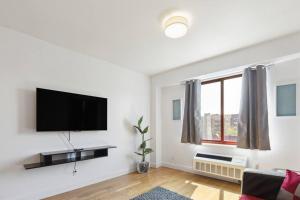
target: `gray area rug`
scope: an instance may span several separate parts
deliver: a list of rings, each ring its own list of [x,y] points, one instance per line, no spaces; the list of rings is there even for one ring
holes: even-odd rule
[[[133,200],[191,200],[191,199],[178,194],[169,190],[165,189],[161,187],[157,187],[147,192],[142,194],[132,199]]]

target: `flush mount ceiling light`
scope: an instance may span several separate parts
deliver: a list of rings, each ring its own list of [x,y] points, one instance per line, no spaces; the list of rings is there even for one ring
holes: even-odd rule
[[[188,22],[186,18],[181,16],[174,16],[167,19],[164,24],[164,32],[167,37],[175,39],[175,38],[179,38],[184,36],[187,32],[188,28]]]

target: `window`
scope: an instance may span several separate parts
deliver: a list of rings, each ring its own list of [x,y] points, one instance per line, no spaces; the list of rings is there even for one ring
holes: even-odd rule
[[[235,144],[237,140],[238,115],[239,111],[239,107],[241,94],[241,90],[242,80],[241,75],[236,75],[234,76],[228,77],[202,82],[201,95],[201,125],[203,132],[203,142],[223,144]]]

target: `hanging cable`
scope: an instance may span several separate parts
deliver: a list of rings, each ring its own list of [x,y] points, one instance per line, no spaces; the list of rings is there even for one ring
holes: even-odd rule
[[[64,137],[65,137],[72,148],[74,151],[75,149],[74,145],[71,143],[71,134],[69,130],[68,134],[68,137],[66,136],[64,132],[63,133]]]
[[[74,177],[77,172],[77,162],[75,157],[75,159],[73,171],[73,175]]]
[[[74,177],[77,172],[77,151],[73,144],[72,145],[71,138],[71,133],[69,130],[68,134],[68,138],[65,134],[64,132],[63,134],[64,136],[67,140],[69,144],[72,148],[75,153],[75,158],[73,170],[73,175]]]

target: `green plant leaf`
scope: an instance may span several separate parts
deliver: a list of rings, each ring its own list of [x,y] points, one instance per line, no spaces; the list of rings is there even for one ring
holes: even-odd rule
[[[140,127],[136,126],[134,126],[141,134],[142,132],[142,131]]]
[[[143,116],[142,115],[138,121],[138,127],[140,127],[143,120]]]
[[[145,142],[152,140],[152,138],[148,138],[150,139],[145,140]]]
[[[148,132],[149,126],[147,126],[142,132],[142,134],[144,134]]]
[[[144,151],[145,154],[149,154],[153,152],[154,151],[150,148],[146,148]]]
[[[143,154],[138,152],[133,152],[138,155],[143,156]]]
[[[144,149],[146,146],[146,142],[145,141],[140,145],[140,149]]]

